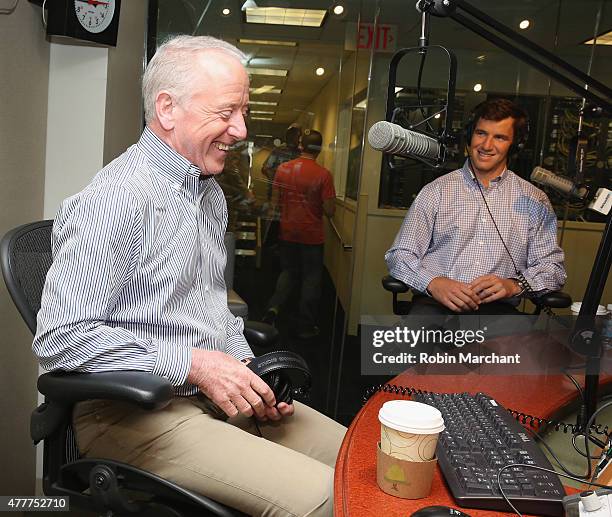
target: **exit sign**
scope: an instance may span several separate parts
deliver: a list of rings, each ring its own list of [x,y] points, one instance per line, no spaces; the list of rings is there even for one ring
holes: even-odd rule
[[[397,34],[397,25],[392,25],[380,24],[375,26],[373,23],[360,23],[358,28],[357,37],[357,49],[373,49],[379,52],[395,52],[396,48]]]

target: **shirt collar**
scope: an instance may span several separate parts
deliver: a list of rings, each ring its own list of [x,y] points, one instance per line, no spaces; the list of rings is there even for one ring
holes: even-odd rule
[[[205,182],[200,181],[201,172],[199,168],[177,152],[162,140],[147,126],[144,130],[137,144],[139,148],[158,172],[170,182],[176,189],[185,188],[196,198],[201,191],[200,184]]]
[[[470,167],[470,162],[467,158],[461,170],[464,179],[468,185],[476,186],[476,182],[474,180],[475,176]],[[501,185],[504,180],[509,176],[509,169],[506,167],[499,176],[491,180],[491,184]]]

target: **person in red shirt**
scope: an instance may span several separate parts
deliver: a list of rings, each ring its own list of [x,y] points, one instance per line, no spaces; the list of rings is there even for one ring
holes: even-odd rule
[[[324,238],[323,215],[331,218],[335,211],[335,191],[331,174],[328,170],[317,164],[316,159],[322,147],[322,134],[314,130],[305,130],[302,136],[300,157],[279,165],[275,176],[273,203],[280,208],[280,257],[282,271],[277,281],[276,290],[269,302],[264,321],[274,322],[281,306],[287,301],[298,283],[301,279],[298,337],[305,339],[316,337],[319,333],[317,323],[317,308],[320,298],[323,263],[323,248]]]

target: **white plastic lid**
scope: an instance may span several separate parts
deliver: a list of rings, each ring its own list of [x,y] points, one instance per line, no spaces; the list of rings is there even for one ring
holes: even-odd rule
[[[386,426],[401,432],[417,434],[432,434],[442,432],[445,428],[441,412],[432,406],[414,401],[404,400],[392,400],[384,403],[379,412],[378,417],[380,422]]]
[[[602,316],[607,314],[609,309],[612,309],[612,304],[608,305],[608,311],[604,305],[598,305],[596,316]],[[571,311],[577,314],[579,313],[581,308],[582,302],[574,302],[571,306]]]

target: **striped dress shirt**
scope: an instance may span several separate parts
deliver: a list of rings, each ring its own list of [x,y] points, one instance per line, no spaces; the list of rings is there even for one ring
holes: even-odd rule
[[[467,161],[464,167],[443,176],[426,185],[416,197],[407,214],[395,240],[385,257],[391,275],[424,293],[434,277],[441,276],[468,283],[482,275],[493,274],[503,278],[513,278],[517,276],[514,266],[500,239]],[[563,286],[566,278],[563,251],[557,244],[557,219],[548,199],[542,191],[506,169],[499,177],[491,181],[488,189],[481,185],[485,198],[505,243],[519,271],[523,273],[534,291],[557,290]]]
[[[62,202],[54,223],[53,234],[53,261],[45,283],[33,349],[44,369],[86,372],[125,370],[147,371],[167,378],[180,396],[197,393],[197,388],[185,382],[191,365],[191,348],[222,351],[242,360],[253,355],[243,336],[243,322],[229,312],[224,277],[226,258],[224,238],[227,221],[227,209],[223,192],[213,177],[201,179],[199,169],[160,140],[149,128],[145,128],[139,142],[101,170],[86,189]]]

